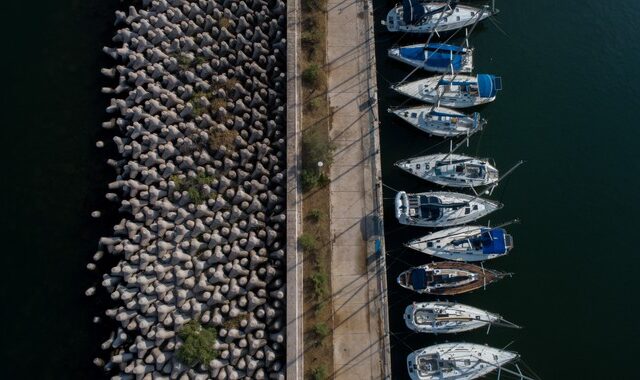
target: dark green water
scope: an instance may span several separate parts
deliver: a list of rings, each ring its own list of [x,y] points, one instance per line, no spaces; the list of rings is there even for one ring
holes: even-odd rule
[[[481,291],[451,299],[500,313],[507,318],[526,327],[522,330],[493,328],[488,336],[483,332],[434,337],[410,333],[402,320],[402,311],[410,302],[434,299],[401,289],[394,280],[407,267],[432,261],[425,256],[399,248],[404,241],[423,235],[427,230],[400,227],[393,216],[392,200],[385,204],[390,293],[393,369],[395,379],[406,377],[406,355],[413,350],[443,341],[466,341],[504,347],[520,352],[525,362],[545,379],[638,379],[634,359],[640,334],[637,274],[640,269],[640,256],[636,246],[640,153],[637,147],[640,131],[634,115],[639,107],[637,69],[640,59],[640,1],[567,0],[563,1],[540,0],[536,1],[499,1],[497,22],[504,34],[488,21],[478,28],[471,39],[476,51],[476,71],[502,75],[505,88],[494,103],[478,109],[490,122],[483,136],[474,138],[466,153],[494,158],[503,171],[522,158],[528,161],[494,192],[493,198],[502,200],[506,207],[490,216],[493,225],[519,217],[523,224],[509,227],[516,244],[510,256],[485,264],[489,267],[516,274]],[[376,33],[380,96],[383,181],[393,188],[419,192],[434,188],[394,168],[392,163],[421,151],[440,140],[432,139],[385,113],[386,107],[400,104],[407,99],[388,90],[388,83],[401,80],[411,69],[386,57],[386,50],[402,36],[388,33],[379,23],[394,2],[376,1]],[[421,39],[401,37],[403,45]],[[394,197],[394,192],[385,189],[385,197]],[[415,73],[413,80],[426,74]]]
[[[5,2],[3,28],[2,149],[5,157],[1,190],[2,272],[0,278],[2,342],[0,346],[3,368],[1,378],[8,379],[90,379],[100,375],[91,362],[98,352],[100,342],[107,337],[105,327],[92,325],[91,318],[106,306],[84,296],[84,290],[100,280],[97,276],[88,274],[84,267],[96,249],[98,237],[109,229],[106,220],[93,220],[89,215],[92,209],[104,208],[105,183],[114,175],[105,165],[105,154],[94,147],[95,139],[103,138],[100,123],[105,120],[104,108],[108,105],[108,99],[100,95],[100,87],[107,84],[98,72],[101,65],[111,64],[101,50],[113,34],[114,11],[119,3],[115,1],[37,1],[28,2]]]

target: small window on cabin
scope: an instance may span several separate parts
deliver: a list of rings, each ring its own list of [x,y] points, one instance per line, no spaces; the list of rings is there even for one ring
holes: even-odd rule
[[[467,207],[466,209],[465,207],[465,215],[469,214],[471,210],[469,210],[471,209]]]
[[[421,164],[416,164],[416,169],[420,169],[421,168]]]
[[[495,361],[496,360],[497,361],[498,360],[498,356],[494,354],[493,356]]]
[[[475,16],[475,12],[471,12],[471,15],[472,17]]]
[[[457,21],[460,21],[461,20],[460,16],[457,16]]]
[[[417,113],[413,112],[412,111],[411,116],[412,118],[416,118],[417,117]]]
[[[469,359],[465,359],[464,361],[464,365],[469,366],[471,365],[471,363]]]
[[[474,212],[476,210],[478,210],[478,205],[474,205],[473,208]]]
[[[432,246],[433,248],[433,242],[427,242],[427,247],[431,248]]]
[[[443,20],[443,22],[445,22],[446,23],[448,19],[446,16]]]

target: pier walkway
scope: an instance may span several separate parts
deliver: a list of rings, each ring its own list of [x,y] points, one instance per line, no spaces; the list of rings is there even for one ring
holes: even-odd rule
[[[331,274],[334,313],[333,354],[334,369],[332,379],[390,379],[390,364],[383,234],[382,229],[382,197],[376,96],[375,59],[372,6],[370,0],[328,0],[327,8],[328,14],[327,58],[328,70],[328,100],[333,112],[330,137],[336,148],[330,172],[332,257]]]

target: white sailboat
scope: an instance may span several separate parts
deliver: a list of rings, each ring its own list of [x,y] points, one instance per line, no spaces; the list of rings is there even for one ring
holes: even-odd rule
[[[445,75],[432,77],[410,82],[406,82],[394,85],[390,88],[406,96],[411,97],[424,102],[452,108],[464,108],[476,106],[494,101],[498,91],[502,89],[502,82],[501,78],[490,74],[479,74],[475,76],[456,74],[449,74]]]
[[[464,5],[457,4],[457,0],[452,0],[445,2],[426,2],[419,0],[403,0],[402,3],[397,5],[388,12],[386,19],[382,21],[390,32],[419,33],[439,33],[452,31],[470,26],[491,16],[498,13],[496,9],[487,5],[480,8]]]
[[[395,211],[396,217],[401,224],[435,228],[455,226],[471,222],[487,215],[503,207],[500,202],[485,199],[472,195],[450,192],[427,192],[411,194],[401,191],[395,197]]]
[[[400,47],[392,48],[388,50],[388,56],[399,61],[424,70],[433,72],[446,73],[452,72],[469,73],[473,70],[473,49],[464,47],[440,43],[430,43],[426,44],[416,44]]]
[[[408,328],[416,332],[437,334],[442,333],[457,333],[464,332],[493,325],[497,325],[508,327],[518,328],[520,327],[503,319],[500,315],[470,306],[458,303],[434,301],[435,302],[428,302],[414,303],[406,307],[404,314],[405,323]]]
[[[412,240],[405,244],[405,246],[417,251],[436,257],[453,261],[476,262],[493,259],[507,255],[513,247],[513,240],[512,236],[508,234],[504,228],[498,227],[491,228],[483,226],[459,226],[437,231],[417,239]]]
[[[499,171],[486,159],[481,159],[463,155],[450,153],[448,154],[435,154],[416,157],[398,161],[394,165],[408,173],[433,183],[445,186],[461,188],[466,188],[484,186],[490,185],[496,183],[499,179]]]
[[[464,380],[476,379],[499,369],[505,370],[501,367],[520,357],[517,353],[472,343],[445,343],[427,347],[413,352],[408,355],[407,362],[409,377],[414,380],[429,380],[433,379],[443,380],[447,379]]]
[[[441,137],[452,137],[472,134],[480,130],[485,123],[480,117],[480,114],[476,112],[469,116],[455,110],[443,107],[427,106],[418,106],[407,108],[389,109],[389,111],[416,128],[430,135]]]

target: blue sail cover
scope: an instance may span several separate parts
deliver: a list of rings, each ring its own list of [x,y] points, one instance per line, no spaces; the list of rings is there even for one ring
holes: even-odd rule
[[[462,58],[463,50],[456,46],[443,44],[429,44],[426,49],[422,46],[400,47],[399,52],[400,56],[407,59],[421,61],[425,61],[426,66],[438,68],[447,68],[451,65],[453,65],[453,69],[457,71],[462,68]]]
[[[456,114],[433,111],[428,114],[432,116],[453,117],[465,117],[465,115],[463,114]]]
[[[403,0],[403,20],[405,24],[411,24],[421,19],[425,14],[425,8],[423,4],[418,0]]]
[[[422,268],[416,268],[411,271],[411,279],[412,287],[416,290],[421,290],[426,288],[426,270]]]
[[[498,90],[502,90],[502,83],[501,78],[493,75],[487,74],[478,74],[477,76],[478,88],[480,97],[486,98],[490,98],[496,96]]]
[[[507,252],[505,235],[506,233],[504,229],[500,228],[488,229],[490,228],[482,228],[481,231],[481,235],[480,239],[482,244],[483,254],[503,254]]]

